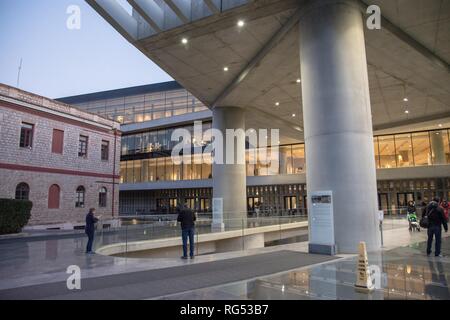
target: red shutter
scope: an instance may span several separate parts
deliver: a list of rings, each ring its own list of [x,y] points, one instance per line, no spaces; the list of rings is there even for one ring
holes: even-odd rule
[[[48,204],[48,208],[51,209],[59,209],[60,205],[60,188],[57,184],[53,185],[49,188]]]
[[[63,153],[64,137],[64,131],[63,131],[55,129],[53,130],[52,149],[52,153],[56,153],[61,154]]]

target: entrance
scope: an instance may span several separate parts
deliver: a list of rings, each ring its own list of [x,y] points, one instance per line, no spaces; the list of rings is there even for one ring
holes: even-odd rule
[[[406,214],[406,208],[408,204],[409,201],[415,201],[415,198],[414,193],[410,192],[406,193],[397,193],[397,203],[398,213],[401,214]]]
[[[284,197],[284,206],[287,213],[287,214],[291,215],[295,215],[297,211],[297,197],[295,196],[288,196]]]
[[[389,202],[388,193],[380,193],[378,194],[379,210],[385,210],[389,211]]]
[[[251,213],[255,213],[255,209],[258,209],[258,211],[261,204],[261,199],[258,197],[249,197],[248,200],[248,212]]]

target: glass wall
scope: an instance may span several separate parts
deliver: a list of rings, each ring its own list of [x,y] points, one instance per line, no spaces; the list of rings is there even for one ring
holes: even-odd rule
[[[124,136],[122,148],[124,158],[120,165],[121,182],[126,183],[211,179],[212,175],[211,155],[205,155],[195,154],[191,156],[191,163],[184,163],[180,165],[175,165],[169,156],[171,147],[167,139],[169,135],[165,129],[160,131],[131,136]],[[374,147],[375,159],[377,168],[394,168],[418,166],[450,164],[449,129],[441,130],[387,135],[374,137]],[[298,174],[306,172],[305,144],[281,145],[279,149],[278,166],[260,160],[271,155],[271,148],[246,150],[247,176],[266,176],[282,174]],[[146,156],[142,153],[146,151],[149,158],[141,160],[127,159],[137,157],[131,154],[138,150],[142,154],[138,157]],[[152,144],[162,144],[159,148],[143,147],[147,140]],[[255,156],[257,161],[252,160]]]
[[[208,110],[208,108],[191,94],[182,88],[178,90],[173,90],[132,96],[119,98],[93,101],[86,103],[74,104],[74,105],[87,111],[119,122],[123,124],[136,123],[180,115],[188,113]]]
[[[121,156],[164,151],[170,151],[178,143],[175,141],[171,141],[173,131],[177,129],[187,129],[193,136],[194,126],[192,125],[176,128],[169,128],[129,135],[123,135],[121,141],[122,147]],[[196,143],[204,146],[210,143],[211,139],[210,135],[205,135],[204,140],[202,141],[196,141]],[[204,132],[211,128],[212,124],[211,122],[203,123],[203,132]]]

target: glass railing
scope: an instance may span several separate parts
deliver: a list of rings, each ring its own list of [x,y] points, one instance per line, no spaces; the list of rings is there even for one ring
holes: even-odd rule
[[[269,236],[263,236],[257,240],[267,242],[296,240],[298,236],[297,231],[302,228],[306,228],[308,217],[304,215],[275,216],[267,217],[252,217],[229,219],[224,219],[222,223],[217,223],[212,219],[199,217],[194,228],[196,248],[196,255],[248,249],[255,240],[249,237],[268,233]],[[94,248],[101,254],[112,255],[120,257],[151,257],[155,255],[172,257],[181,255],[181,227],[174,217],[169,217],[165,220],[161,219],[156,220],[148,216],[123,219],[121,227],[104,229],[100,228],[96,229]],[[302,233],[307,233],[306,229]],[[229,243],[224,245],[225,241]]]

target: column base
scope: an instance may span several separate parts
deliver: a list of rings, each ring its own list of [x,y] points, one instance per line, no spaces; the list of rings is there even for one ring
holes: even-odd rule
[[[225,224],[223,223],[215,223],[213,222],[211,226],[211,231],[214,232],[224,232],[225,230]]]
[[[309,243],[309,253],[316,254],[320,254],[333,256],[337,254],[337,246],[335,245],[327,245],[315,244]]]

